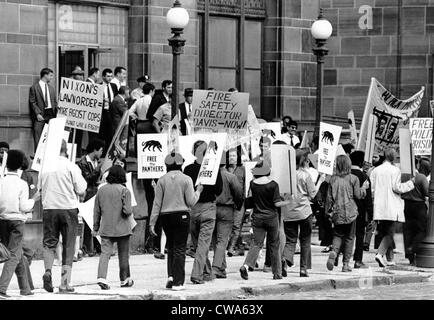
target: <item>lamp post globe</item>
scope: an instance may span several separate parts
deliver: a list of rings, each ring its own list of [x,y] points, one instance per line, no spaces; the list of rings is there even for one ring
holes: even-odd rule
[[[323,17],[323,11],[321,7],[320,12],[318,19],[312,24],[311,31],[312,36],[315,40],[316,46],[313,51],[317,58],[317,80],[316,109],[315,126],[315,130],[314,135],[319,137],[320,131],[320,125],[322,118],[322,97],[323,75],[323,71],[324,57],[328,54],[328,50],[325,46],[327,41],[333,33],[333,28],[330,22]]]
[[[173,37],[169,39],[168,38],[169,44],[172,48],[173,59],[173,63],[172,80],[173,84],[172,101],[171,99],[172,107],[172,120],[178,115],[179,107],[180,77],[180,57],[183,51],[186,41],[182,36],[185,27],[188,25],[190,18],[187,10],[181,6],[180,0],[175,0],[173,7],[169,10],[167,14],[166,19],[168,25],[171,29]]]

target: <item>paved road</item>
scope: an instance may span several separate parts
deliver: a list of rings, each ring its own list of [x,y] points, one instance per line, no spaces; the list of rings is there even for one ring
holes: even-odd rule
[[[417,283],[401,285],[383,286],[374,287],[373,289],[364,290],[358,289],[348,289],[320,291],[303,292],[269,296],[271,295],[255,297],[253,300],[434,300],[434,282],[426,282],[424,283]]]

